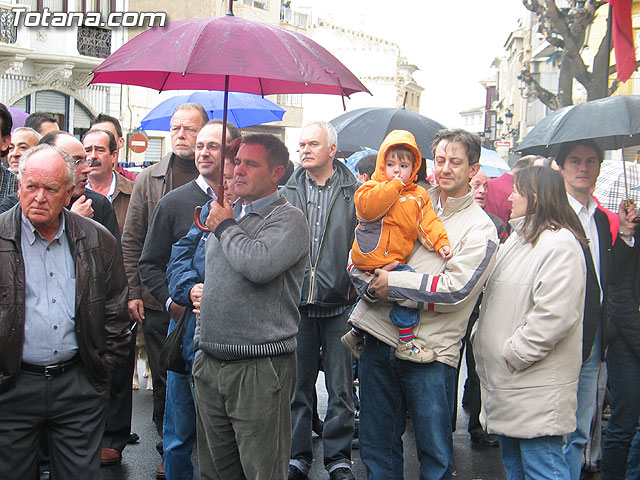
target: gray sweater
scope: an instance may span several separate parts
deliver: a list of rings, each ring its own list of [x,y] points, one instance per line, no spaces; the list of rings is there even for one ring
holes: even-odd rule
[[[246,214],[237,224],[233,221],[224,221],[215,233],[221,237],[209,235],[206,246],[206,273],[201,305],[201,312],[195,339],[198,348],[222,360],[231,360],[278,355],[295,351],[299,317],[298,307],[309,246],[309,228],[304,214],[288,203],[284,196],[259,211]]]

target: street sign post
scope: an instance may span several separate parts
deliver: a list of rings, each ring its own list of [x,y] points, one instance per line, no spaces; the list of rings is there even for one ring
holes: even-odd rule
[[[497,140],[495,141],[494,142],[494,147],[497,148],[511,148],[511,141],[507,140]]]
[[[129,137],[129,146],[132,152],[137,153],[141,153],[145,152],[148,146],[148,139],[144,134],[140,133],[135,133]]]

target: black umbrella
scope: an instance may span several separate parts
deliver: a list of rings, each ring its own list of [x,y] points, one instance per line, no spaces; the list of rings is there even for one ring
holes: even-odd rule
[[[640,96],[630,95],[618,95],[565,107],[550,114],[537,124],[525,138],[517,150],[525,154],[536,154],[550,156],[557,154],[560,144],[571,141],[586,139],[594,139],[603,150],[614,150],[629,146],[640,145]]]
[[[432,158],[432,151],[431,144],[437,132],[445,127],[437,122],[414,112],[401,108],[363,108],[348,112],[331,120],[338,134],[338,155],[346,158],[355,152],[363,150],[367,148],[378,149],[388,133],[393,130],[407,130],[415,136],[418,146],[424,158]]]

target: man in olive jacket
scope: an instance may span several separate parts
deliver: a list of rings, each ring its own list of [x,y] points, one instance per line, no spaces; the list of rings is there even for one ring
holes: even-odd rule
[[[0,478],[32,479],[36,477],[38,446],[43,435],[48,435],[52,477],[68,479],[99,478],[100,448],[104,425],[111,371],[125,359],[130,334],[127,307],[127,282],[116,240],[102,225],[63,209],[73,193],[74,164],[71,155],[56,147],[41,144],[24,154],[20,164],[20,203],[0,216],[0,260],[5,267],[0,270],[0,471]]]
[[[324,372],[329,399],[323,434],[324,464],[332,480],[354,479],[351,469],[351,441],[353,436],[354,416],[351,388],[352,380],[351,366],[352,362],[351,353],[342,345],[340,338],[348,331],[347,316],[355,297],[346,269],[349,252],[353,242],[356,219],[353,198],[358,182],[345,165],[333,160],[337,147],[337,136],[333,126],[325,122],[311,122],[302,130],[299,150],[302,168],[295,172],[282,190],[289,202],[304,212],[310,227],[310,256],[306,267],[300,306],[301,319],[297,340],[297,363],[298,373],[292,407],[293,434],[289,474],[289,480],[305,479],[309,471],[313,457],[312,442],[312,419],[314,391],[318,368],[320,348],[324,351]]]

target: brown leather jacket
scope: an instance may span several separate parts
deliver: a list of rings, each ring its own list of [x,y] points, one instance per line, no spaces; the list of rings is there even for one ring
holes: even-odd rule
[[[128,289],[122,261],[114,237],[101,225],[64,209],[66,232],[75,266],[76,282],[77,287],[76,294],[75,331],[82,363],[88,374],[92,384],[97,391],[103,391],[110,386],[111,370],[126,359],[130,335],[127,303]],[[25,293],[25,275],[21,244],[21,210],[19,204],[0,216],[0,272],[0,394],[13,387],[20,367],[24,337]]]

